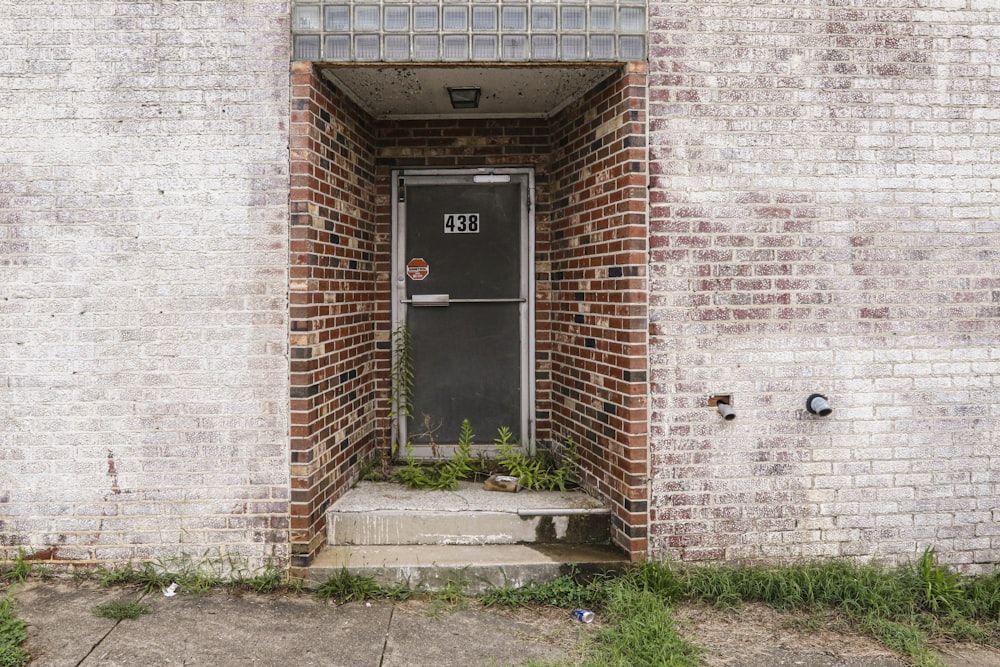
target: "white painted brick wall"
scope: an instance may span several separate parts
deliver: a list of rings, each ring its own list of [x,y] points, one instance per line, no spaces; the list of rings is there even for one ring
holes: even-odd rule
[[[933,544],[944,559],[973,572],[1000,561],[1000,452],[997,398],[1000,368],[1000,4],[992,0],[852,0],[848,2],[761,0],[651,1],[652,55],[650,67],[652,397],[652,551],[664,558],[752,560],[841,555],[908,561]],[[714,394],[733,394],[738,419],[725,423],[704,403]],[[805,414],[805,399],[813,391],[830,395],[835,412],[824,420]]]
[[[287,288],[288,4],[283,1],[190,1],[0,0],[0,550],[55,551],[56,558],[99,559],[242,553],[255,562],[286,555],[288,495],[286,313]]]

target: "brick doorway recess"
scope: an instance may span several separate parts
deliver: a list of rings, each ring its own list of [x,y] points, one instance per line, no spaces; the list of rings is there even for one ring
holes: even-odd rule
[[[648,493],[648,314],[647,86],[645,64],[633,62],[613,71],[585,95],[549,118],[529,118],[388,120],[375,118],[325,78],[317,65],[301,62],[293,64],[291,124],[290,311],[291,515],[293,567],[307,567],[325,540],[325,510],[357,480],[362,464],[389,442],[389,411],[391,231],[390,174],[394,168],[533,167],[536,181],[535,241],[536,305],[536,433],[541,445],[573,439],[583,454],[580,473],[584,488],[613,507],[613,541],[637,560],[647,551]]]

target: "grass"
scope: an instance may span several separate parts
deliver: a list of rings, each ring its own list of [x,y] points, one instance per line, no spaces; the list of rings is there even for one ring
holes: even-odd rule
[[[35,564],[25,556],[23,549],[18,549],[18,555],[13,560],[0,563],[0,581],[13,583],[16,582],[23,582],[36,571]]]
[[[741,567],[712,566],[684,568],[677,576],[682,597],[731,607],[746,602],[760,602],[780,610],[812,612],[822,609],[833,609],[858,628],[892,649],[913,658],[921,665],[936,665],[940,662],[930,653],[929,640],[933,638],[975,642],[996,645],[1000,639],[1000,616],[996,605],[1000,594],[1000,579],[997,574],[965,578],[938,563],[933,549],[928,549],[915,565],[891,569],[872,564],[867,565],[838,561],[783,567]]]
[[[20,667],[28,663],[30,657],[25,650],[21,647],[27,637],[25,630],[26,624],[15,616],[15,601],[7,595],[0,599],[0,667]],[[17,556],[13,560],[0,563],[0,583],[7,585],[23,582],[32,575],[42,574],[41,570],[27,557],[23,550],[19,548]]]
[[[492,590],[483,597],[483,604],[515,607],[538,604],[568,608],[587,606],[600,611],[612,624],[595,635],[586,665],[659,665],[671,667],[697,664],[698,649],[677,634],[670,607],[685,601],[699,601],[734,608],[749,602],[763,603],[776,609],[798,613],[804,626],[832,616],[837,623],[869,635],[887,647],[912,658],[919,665],[930,667],[942,664],[930,649],[930,639],[948,639],[1000,646],[1000,572],[981,577],[964,577],[938,563],[933,549],[928,549],[914,565],[890,569],[873,564],[833,561],[780,567],[684,566],[643,562],[620,576],[583,583],[567,576],[550,583]]]
[[[137,601],[123,601],[119,600],[96,606],[93,610],[94,615],[104,618],[119,620],[123,620],[127,619],[132,620],[136,619],[143,615],[150,613],[150,607]]]
[[[375,581],[374,575],[355,575],[343,568],[341,571],[332,575],[316,589],[315,596],[322,601],[343,604],[350,602],[386,599],[405,600],[413,595],[413,591],[403,584],[390,587],[385,587]]]
[[[535,605],[550,606],[570,609],[596,607],[600,593],[600,587],[580,581],[575,571],[551,581],[542,583],[532,582],[516,588],[496,588],[486,592],[479,600],[486,606],[525,607]]]
[[[915,564],[894,568],[839,560],[786,566],[674,565],[650,562],[636,565],[623,573],[584,580],[575,570],[550,582],[493,589],[480,598],[482,605],[516,607],[540,605],[569,609],[589,608],[599,612],[608,625],[592,634],[585,648],[587,666],[659,665],[665,667],[684,667],[697,664],[699,649],[677,633],[671,609],[680,602],[695,601],[734,608],[747,603],[760,603],[797,614],[792,621],[804,630],[832,623],[868,634],[887,647],[909,657],[922,667],[935,667],[941,664],[929,647],[932,640],[957,640],[1000,646],[1000,571],[985,576],[965,577],[938,562],[934,549],[928,549]],[[285,582],[284,572],[271,566],[252,571],[234,562],[202,562],[188,558],[162,563],[129,564],[115,569],[98,568],[90,575],[104,585],[129,584],[152,592],[177,582],[183,592],[200,592],[216,587],[263,593],[296,589]],[[380,599],[402,600],[424,593],[437,605],[465,605],[463,573],[451,577],[439,593],[416,592],[405,585],[383,586],[371,576],[354,575],[344,570],[329,577],[314,593],[321,600],[342,603]],[[0,600],[0,667],[21,667],[28,658],[19,647],[24,639],[24,624],[14,617],[12,599]],[[33,576],[32,564],[22,556],[0,569],[0,580],[11,583]],[[132,613],[126,607],[108,613]]]
[[[26,624],[15,616],[13,600],[8,596],[0,600],[0,667],[21,667],[29,662],[29,656],[21,647],[27,636],[25,630]]]
[[[130,562],[117,567],[98,567],[87,575],[103,586],[124,585],[137,586],[146,592],[161,591],[175,583],[182,592],[202,594],[215,589],[222,588],[236,592],[268,593],[277,592],[299,592],[301,587],[288,581],[284,571],[268,564],[262,568],[250,569],[237,556],[221,559],[197,559],[186,555],[168,560],[135,564]]]
[[[594,667],[628,667],[640,665],[654,665],[666,667],[694,667],[699,664],[700,649],[678,634],[670,607],[654,591],[639,589],[630,585],[627,580],[618,580],[605,587],[605,599],[603,606],[611,627],[599,631],[593,639],[585,664]]]

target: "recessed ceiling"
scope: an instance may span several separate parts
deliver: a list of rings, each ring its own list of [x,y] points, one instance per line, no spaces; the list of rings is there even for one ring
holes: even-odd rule
[[[616,71],[620,66],[565,67],[561,66],[521,67],[506,65],[502,67],[377,66],[363,67],[356,66],[326,67],[323,72],[331,82],[346,91],[369,113],[378,118],[393,118],[454,116],[469,117],[548,117],[579,97]],[[483,89],[478,109],[452,109],[446,88],[477,86]]]

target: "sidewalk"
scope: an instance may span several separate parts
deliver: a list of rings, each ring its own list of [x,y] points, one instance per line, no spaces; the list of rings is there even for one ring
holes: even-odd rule
[[[401,602],[377,601],[341,605],[325,604],[308,595],[265,595],[217,593],[166,597],[159,593],[145,595],[142,600],[152,611],[136,620],[115,621],[94,616],[94,606],[117,600],[134,600],[139,593],[123,588],[100,589],[95,584],[58,580],[30,580],[12,587],[19,618],[29,623],[26,648],[33,657],[32,667],[132,667],[285,665],[339,667],[409,667],[418,666],[463,667],[515,665],[531,661],[554,663],[568,659],[580,635],[592,628],[579,623],[565,610],[539,610],[533,623],[520,620],[529,616],[486,610],[476,605],[443,609],[424,599]]]
[[[510,665],[578,665],[582,639],[602,626],[600,616],[592,625],[578,623],[568,610],[549,608],[514,610],[482,608],[475,600],[463,605],[448,605],[427,600],[358,602],[338,606],[321,602],[311,595],[235,594],[220,591],[203,595],[150,593],[140,600],[152,610],[138,619],[115,621],[94,616],[94,606],[118,600],[135,600],[141,593],[126,587],[101,588],[93,583],[61,578],[33,579],[10,586],[18,617],[29,624],[26,648],[33,657],[31,667],[234,667],[238,666],[407,667],[502,667]],[[704,664],[713,667],[906,667],[909,663],[866,638],[822,630],[797,631],[788,626],[788,617],[753,605],[735,612],[705,606],[677,610],[678,621],[688,637],[706,649]],[[947,667],[998,667],[1000,650],[959,645],[943,647],[938,655]]]

